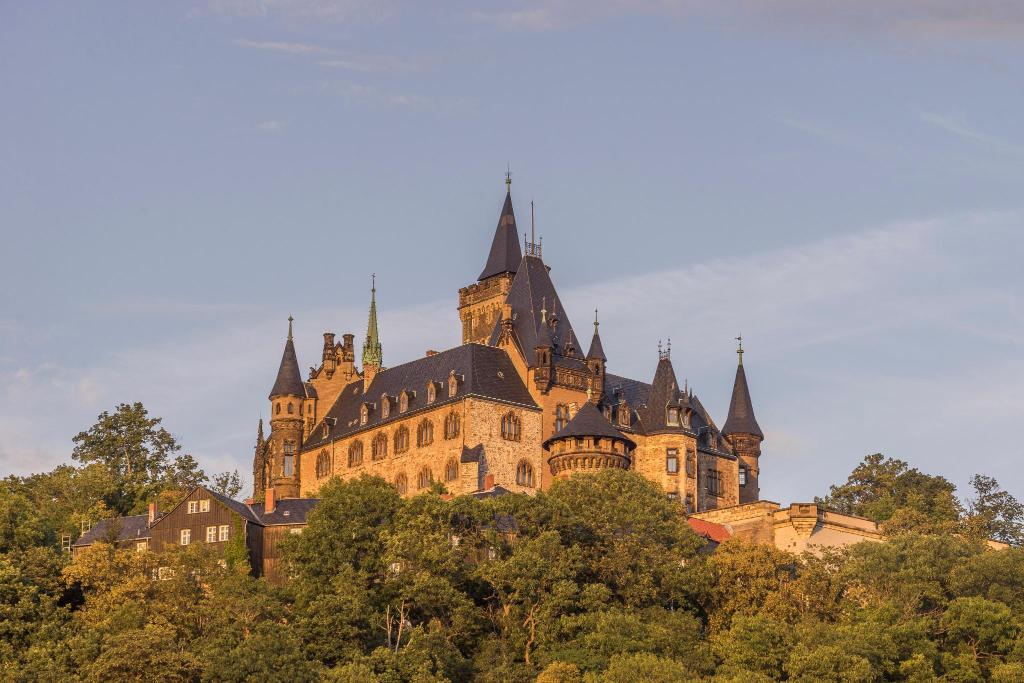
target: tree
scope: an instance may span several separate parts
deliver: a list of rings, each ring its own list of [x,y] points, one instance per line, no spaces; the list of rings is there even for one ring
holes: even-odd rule
[[[1008,492],[1002,490],[995,478],[977,474],[970,481],[976,495],[968,501],[968,526],[988,538],[1019,546],[1024,545],[1024,505]]]
[[[231,471],[224,471],[213,476],[212,483],[212,489],[217,492],[230,498],[236,498],[243,489],[243,482],[238,470]]]
[[[137,402],[133,404],[119,404],[113,414],[105,411],[99,415],[96,424],[72,438],[75,445],[72,456],[77,461],[84,463],[98,463],[104,466],[116,480],[117,488],[107,494],[107,506],[121,515],[144,510],[144,503],[165,487],[187,489],[207,479],[192,456],[187,454],[176,455],[181,447],[170,433],[161,426],[162,418],[151,418],[143,405]]]

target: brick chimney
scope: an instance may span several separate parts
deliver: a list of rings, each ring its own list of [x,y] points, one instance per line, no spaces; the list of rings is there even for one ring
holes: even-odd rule
[[[486,474],[484,480],[484,485],[483,490],[489,490],[495,487],[494,474]]]
[[[150,502],[148,506],[148,524],[151,525],[153,524],[156,518],[157,514],[157,502]]]
[[[275,491],[273,487],[268,487],[265,492],[264,510],[264,514],[272,513],[276,507]]]

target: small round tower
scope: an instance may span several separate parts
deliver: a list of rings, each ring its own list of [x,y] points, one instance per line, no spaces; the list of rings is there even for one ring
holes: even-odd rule
[[[548,462],[552,476],[556,478],[567,478],[578,472],[594,472],[601,469],[630,469],[632,462],[632,455],[636,444],[610,424],[592,403],[587,401],[565,427],[543,442],[543,448],[549,453]]]
[[[271,430],[268,449],[269,481],[264,488],[274,487],[277,498],[291,498],[300,496],[300,469],[299,454],[303,433],[303,409],[305,392],[296,355],[292,333],[292,318],[289,317],[288,335],[275,383],[269,395],[271,406]]]

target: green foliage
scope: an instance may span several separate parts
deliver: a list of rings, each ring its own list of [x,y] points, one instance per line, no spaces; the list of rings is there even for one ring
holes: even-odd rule
[[[123,406],[80,438],[82,466],[0,481],[0,680],[314,681],[361,682],[606,683],[821,681],[1019,681],[1024,675],[1024,548],[993,551],[982,541],[995,533],[1008,540],[1019,531],[1016,501],[990,480],[975,478],[976,498],[961,507],[946,480],[921,473],[898,461],[871,455],[827,500],[846,511],[884,521],[890,534],[886,543],[863,543],[814,558],[732,540],[705,554],[678,504],[636,473],[613,471],[571,478],[536,496],[443,499],[440,487],[403,500],[386,481],[370,477],[327,483],[303,533],[281,541],[288,583],[278,587],[252,577],[241,527],[235,528],[221,555],[201,542],[157,555],[122,550],[102,541],[70,562],[57,546],[61,534],[75,532],[80,522],[157,499],[164,508],[178,500],[198,466],[177,456],[166,432],[140,407]],[[130,442],[128,457],[98,455],[98,444]],[[229,492],[235,477],[226,473],[215,478]]]
[[[214,475],[211,481],[211,489],[230,498],[235,498],[241,493],[243,486],[241,476],[237,470],[222,472]]]

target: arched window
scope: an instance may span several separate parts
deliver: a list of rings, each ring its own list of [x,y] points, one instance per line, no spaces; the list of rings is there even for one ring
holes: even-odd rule
[[[363,445],[361,440],[358,440],[350,444],[348,451],[348,467],[354,467],[362,464],[363,458]],[[386,447],[386,438],[384,442]]]
[[[433,424],[431,420],[424,418],[419,424],[417,428],[417,446],[421,447],[429,445],[433,442]]]
[[[387,456],[388,444],[387,436],[383,432],[379,432],[373,439],[371,449],[371,456],[373,460],[379,460],[384,458]]]
[[[433,381],[428,383],[426,392],[427,402],[428,404],[432,404],[436,399],[436,387]]]
[[[679,426],[680,422],[679,413],[679,408],[675,406],[669,406],[667,409],[667,424],[670,426]]]
[[[453,458],[449,459],[445,467],[445,480],[450,482],[458,479],[459,473],[459,463]]]
[[[386,393],[381,396],[381,419],[387,419],[390,414],[390,400]]]
[[[394,452],[396,456],[407,451],[409,447],[409,430],[403,425],[395,432],[394,439]]]
[[[453,439],[458,437],[460,433],[460,415],[453,411],[446,416],[444,424],[444,439]]]
[[[293,414],[294,410],[293,404],[290,401],[287,405],[287,413],[289,414]]]
[[[418,488],[422,490],[430,487],[433,482],[432,470],[428,467],[424,467],[419,473],[418,478]]]
[[[275,407],[276,414],[280,414],[281,412],[281,403],[279,402],[277,403],[276,404],[276,409]]]
[[[532,465],[528,462],[523,460],[518,463],[516,470],[516,483],[521,486],[533,488],[534,486],[534,471]]]
[[[561,404],[556,405],[555,418],[555,432],[561,431],[567,424],[569,420],[569,409],[567,405]]]
[[[395,486],[397,490],[400,494],[405,494],[408,488],[407,477],[403,472],[397,475],[395,482]]]
[[[503,439],[514,441],[521,441],[521,425],[519,416],[513,412],[509,412],[502,417],[501,424],[501,434]]]
[[[317,457],[315,469],[317,478],[322,478],[331,474],[331,466],[330,457],[326,450],[319,452]]]

